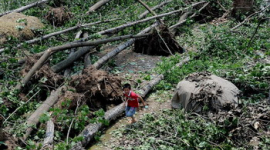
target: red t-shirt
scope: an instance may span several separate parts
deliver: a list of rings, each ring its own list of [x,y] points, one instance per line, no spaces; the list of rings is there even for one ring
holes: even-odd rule
[[[133,107],[139,107],[138,98],[139,96],[135,93],[132,91],[130,91],[128,95],[124,93],[124,96],[128,98],[127,99],[128,106]]]

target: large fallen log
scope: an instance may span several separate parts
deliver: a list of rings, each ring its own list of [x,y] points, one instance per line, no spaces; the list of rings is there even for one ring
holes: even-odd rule
[[[44,35],[42,37],[38,37],[27,41],[25,41],[22,43],[20,43],[16,46],[13,48],[19,48],[25,44],[23,43],[31,44],[39,42],[49,38],[53,36],[59,35],[64,33],[79,29],[90,26],[95,25],[101,23],[105,23],[113,21],[117,20],[116,19],[112,19],[112,20],[99,21],[91,23],[90,23],[79,25],[74,26],[63,30],[59,31]],[[7,48],[1,48],[0,50],[0,54],[1,53]]]
[[[89,9],[86,13],[88,14],[95,11],[95,10],[99,8],[103,5],[112,0],[101,0],[99,1],[89,8]]]
[[[67,87],[65,86],[60,86],[56,91],[52,91],[50,96],[44,101],[32,115],[27,119],[26,124],[28,127],[23,137],[23,140],[26,140],[33,130],[33,126],[36,126],[39,121],[40,116],[44,113],[48,111],[50,107],[54,105],[63,91],[66,91]]]
[[[102,35],[115,33],[127,27],[129,27],[137,24],[142,23],[155,19],[164,17],[170,15],[184,11],[188,10],[189,9],[191,8],[189,7],[194,7],[200,4],[202,4],[206,2],[204,1],[196,3],[195,3],[188,7],[181,9],[165,13],[150,17],[140,20],[132,22],[127,23],[123,25],[120,25],[120,26],[108,29],[95,33],[98,34]],[[92,38],[92,36],[90,36],[81,40],[84,40],[82,41],[88,40]]]
[[[108,29],[95,33],[97,34],[103,35],[107,34],[111,34],[119,31],[127,27],[128,27],[141,23],[154,19],[159,18],[176,13],[190,9],[190,7],[194,7],[200,4],[205,3],[204,1],[196,3],[195,3],[190,6],[183,9],[181,9],[174,11],[166,13],[151,17],[146,18],[142,20],[140,20],[133,22],[127,23],[123,25],[120,25],[120,26]],[[88,40],[92,38],[92,36],[90,36],[86,38],[83,38],[80,40],[77,41],[79,42]],[[83,55],[79,55],[80,57],[88,52],[86,52],[87,50],[81,52],[77,52]],[[35,55],[39,56],[42,56],[44,53],[45,52],[41,52]],[[23,59],[19,61],[21,62],[19,63],[24,63],[25,61],[25,59]],[[70,62],[70,60],[65,60],[65,62]],[[73,43],[72,41],[71,43]],[[1,50],[0,52],[1,54]]]
[[[131,39],[126,42],[118,46],[113,50],[102,57],[96,62],[93,65],[94,67],[98,69],[111,58],[115,56],[122,51],[133,44],[135,41],[135,39]],[[138,33],[137,35],[141,35],[148,32],[154,27],[158,25],[158,23],[154,23],[154,24]]]
[[[20,90],[30,79],[35,72],[39,69],[40,69],[43,64],[53,53],[57,52],[71,48],[87,46],[96,45],[102,44],[115,41],[127,39],[134,38],[140,38],[150,35],[148,34],[141,34],[139,35],[129,35],[121,36],[105,39],[98,40],[94,41],[82,42],[71,43],[60,46],[53,47],[46,50],[44,54],[42,56],[35,64],[21,81],[20,84],[19,82],[15,88],[15,89]]]
[[[95,124],[90,124],[86,126],[79,136],[82,136],[83,138],[84,139],[80,142],[76,143],[76,145],[71,149],[74,150],[78,150],[88,145],[89,142],[94,139],[95,134],[103,127],[103,124],[99,123],[93,123]],[[125,109],[125,103],[122,103],[120,104],[106,112],[104,117],[107,121],[111,121],[116,119],[117,117],[121,116]],[[155,85],[156,85],[162,80],[164,76],[162,75],[157,75],[153,80],[148,83],[145,87],[140,90],[140,96],[145,97]],[[178,67],[180,67],[190,60],[188,59],[182,59],[184,60],[177,64],[175,65]]]
[[[7,14],[15,12],[18,13],[26,10],[36,6],[42,4],[49,2],[51,0],[40,0],[42,1],[35,2],[25,6],[21,7],[17,9],[8,11],[1,14],[0,13],[0,17]]]
[[[76,52],[72,57],[68,57],[68,58],[53,66],[53,71],[58,72],[67,67],[71,64],[76,60],[83,56],[84,55],[92,49],[95,48],[92,46],[88,46],[90,47],[84,47],[77,51]],[[136,22],[130,24],[130,23],[116,27],[102,31],[101,31],[96,34],[100,34],[102,35],[110,33],[117,32],[127,27],[141,22],[134,23]],[[119,52],[120,51],[125,48],[133,44],[134,42],[129,41],[127,42],[118,48]],[[172,1],[170,0],[169,1],[163,2],[159,5],[153,8],[158,8]],[[150,11],[147,11],[140,15],[145,15]],[[91,37],[86,37],[88,38],[84,38],[83,41],[88,39]],[[145,16],[139,16],[139,19],[143,18]],[[116,54],[118,54],[117,52]]]

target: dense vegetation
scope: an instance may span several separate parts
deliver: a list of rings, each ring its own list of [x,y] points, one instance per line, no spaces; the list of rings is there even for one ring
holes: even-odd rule
[[[235,84],[242,92],[241,98],[244,106],[253,103],[261,103],[268,97],[269,91],[270,59],[270,43],[269,38],[270,28],[267,14],[257,14],[235,30],[230,30],[252,13],[238,13],[236,18],[228,15],[222,20],[217,19],[232,9],[232,0],[217,1],[213,0],[206,0],[211,3],[202,14],[194,18],[188,18],[187,22],[176,31],[179,35],[176,39],[186,50],[185,55],[179,54],[163,58],[162,62],[158,63],[155,69],[142,74],[145,80],[150,80],[153,74],[164,74],[164,79],[154,89],[164,91],[174,88],[176,84],[189,74],[194,72],[207,71],[227,79]],[[167,110],[147,115],[134,126],[129,129],[123,128],[116,132],[117,137],[130,141],[137,139],[130,148],[141,149],[213,149],[252,148],[246,143],[236,144],[230,140],[230,134],[225,127],[221,127],[211,120],[185,113],[181,110]],[[13,48],[22,41],[9,36],[8,42],[0,46],[10,48],[1,54],[0,65],[0,115],[6,119],[3,125],[9,134],[19,138],[23,136],[26,128],[25,121],[30,114],[39,107],[52,90],[56,89],[58,85],[50,86],[43,84],[49,79],[45,77],[28,86],[24,95],[20,95],[14,88],[20,80],[23,66],[18,65],[17,61],[26,56],[41,52],[50,47],[73,41],[77,32],[73,31],[53,37],[37,44],[25,44],[20,48]],[[104,23],[84,28],[90,35],[94,34],[93,39],[102,37],[94,33],[129,22],[138,20],[138,14],[144,12],[145,8],[133,0],[113,0],[90,15],[86,15],[88,8],[99,0],[85,0],[69,1],[56,0],[48,3],[50,7],[46,6],[34,7],[22,13],[40,18],[45,25],[44,29],[37,31],[37,35],[43,35],[68,28],[80,24],[113,19],[118,20],[108,23]],[[50,118],[56,118],[56,127],[54,139],[56,149],[69,149],[78,141],[83,139],[77,136],[88,123],[102,122],[104,125],[109,123],[103,119],[104,110],[92,111],[86,103],[78,107],[77,114],[72,110],[68,109],[71,101],[62,102],[63,109],[55,108],[49,109],[54,114],[44,113],[40,119],[40,125],[36,127],[35,132],[19,149],[35,149],[42,146],[35,143],[41,143],[45,135],[46,123]],[[64,5],[72,14],[72,18],[59,27],[52,26],[44,17],[51,7],[59,6]],[[0,0],[0,13],[21,7],[36,0]],[[188,6],[190,2],[183,0],[175,0],[160,9],[155,11],[159,14]],[[120,31],[117,35],[135,34],[156,21],[152,20]],[[56,64],[68,56],[68,50],[63,53],[56,53],[50,60],[50,65]],[[259,145],[262,149],[266,149],[270,144],[270,136],[262,135]],[[80,73],[84,66],[83,61],[77,61],[72,68],[72,74]],[[189,55],[192,59],[182,67],[171,70],[175,64]],[[177,16],[171,16],[164,19],[165,24],[170,26],[178,22]],[[259,11],[262,0],[254,0],[253,12]],[[111,73],[117,72],[113,61],[109,61],[105,66],[111,67]],[[152,0],[146,3],[152,8],[163,0]],[[71,122],[74,122],[68,143],[66,138]],[[117,145],[117,149],[125,149],[130,146],[125,144]],[[92,55],[91,60],[93,64],[100,57]],[[112,45],[116,45],[121,42],[113,42]],[[65,80],[62,84],[67,84],[69,80]],[[270,128],[268,119],[268,133]],[[5,144],[0,141],[0,145]]]

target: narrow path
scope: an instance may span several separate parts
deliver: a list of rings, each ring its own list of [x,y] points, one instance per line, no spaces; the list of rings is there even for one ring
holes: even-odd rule
[[[133,52],[130,47],[129,49],[122,52],[114,58],[115,67],[118,71],[119,76],[124,78],[122,82],[130,82],[134,91],[139,88],[136,84],[137,84],[138,79],[144,82],[139,84],[143,87],[143,83],[149,82],[143,79],[145,75],[152,71],[151,69],[155,68],[157,62],[161,62],[161,56],[155,56],[145,55],[138,53]],[[136,112],[135,118],[138,120],[143,117],[144,114],[149,113],[156,112],[160,110],[170,108],[170,102],[172,91],[155,91],[149,95],[146,99],[146,104],[150,107],[147,109],[142,109]],[[108,150],[113,149],[113,146],[117,145],[121,139],[115,138],[112,133],[116,131],[121,128],[125,128],[129,123],[129,118],[122,117],[113,124],[101,135],[100,140],[90,147],[89,150]],[[103,51],[97,55],[100,57],[105,54],[109,51],[115,47],[107,46],[109,47],[104,47],[104,51]],[[109,70],[113,68],[104,68]],[[152,77],[156,76],[150,73]]]
[[[149,108],[147,109],[143,109],[137,112],[135,116],[136,120],[138,120],[143,117],[143,115],[147,113],[151,113],[159,111],[165,109],[170,109],[170,94],[171,96],[173,92],[171,91],[157,91],[154,93],[150,94],[150,95],[146,100],[147,105],[148,103]],[[94,145],[89,148],[89,150],[110,150],[119,143],[121,139],[114,138],[112,132],[119,129],[120,128],[125,128],[128,124],[129,126],[129,118],[123,117],[120,119],[109,128],[105,131],[105,133],[100,137],[100,141],[96,142]]]

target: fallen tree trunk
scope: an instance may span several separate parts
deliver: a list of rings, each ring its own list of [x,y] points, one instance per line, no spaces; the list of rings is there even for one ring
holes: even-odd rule
[[[98,69],[112,57],[116,56],[119,53],[128,47],[132,45],[135,41],[135,39],[131,39],[126,42],[118,46],[113,50],[102,57],[96,62],[93,65],[94,67]],[[159,24],[155,23],[154,24],[138,33],[137,35],[141,35],[148,32],[154,27],[158,25]]]
[[[36,43],[40,41],[42,41],[49,38],[53,36],[59,35],[67,32],[75,30],[89,26],[101,23],[112,22],[110,21],[114,21],[117,19],[113,19],[111,20],[99,21],[92,23],[90,23],[79,25],[74,26],[60,31],[55,32],[45,35],[41,37],[35,38],[24,42],[17,45],[15,48],[19,48],[19,47],[23,46],[24,43],[31,44]],[[0,51],[0,53],[4,51],[5,51],[6,48],[1,48]]]
[[[158,5],[157,5],[150,9],[152,10],[152,11],[161,7],[171,2],[172,2],[172,0],[169,0],[165,1],[161,3]],[[150,11],[146,11],[140,15],[139,16],[138,18],[140,19],[145,17],[149,12]]]
[[[202,2],[200,2],[193,4],[190,6],[186,8],[173,11],[150,17],[140,20],[124,24],[125,25],[121,25],[117,27],[112,28],[95,33],[98,34],[102,34],[100,35],[108,34],[112,34],[117,32],[127,27],[128,27],[141,23],[149,21],[155,19],[160,18],[173,14],[178,13],[182,11],[185,11],[191,7],[194,7],[200,4],[205,3],[203,0]],[[93,37],[90,36],[88,37],[81,40],[83,41],[88,40]]]
[[[69,75],[71,71],[71,69],[69,68],[67,68],[64,73],[65,78],[66,77],[69,76]],[[78,33],[77,31],[77,33],[74,40],[75,40],[79,39],[82,33],[81,29]],[[70,50],[70,54],[67,56],[70,57],[75,53],[73,52],[77,49],[73,48]]]
[[[17,9],[8,11],[1,14],[0,13],[0,17],[7,14],[15,12],[18,13],[26,10],[36,6],[42,4],[49,2],[51,0],[40,0],[42,1],[35,2],[25,6],[21,7]]]
[[[95,10],[99,8],[103,5],[112,0],[101,0],[99,1],[95,4],[89,8],[89,9],[86,13],[88,14],[95,11]]]
[[[28,127],[23,137],[23,140],[26,140],[33,130],[32,126],[36,126],[39,121],[40,116],[44,113],[48,111],[50,107],[54,105],[63,91],[66,91],[67,87],[65,86],[60,86],[56,91],[52,91],[50,96],[44,101],[32,115],[27,119],[26,124]]]
[[[44,149],[49,150],[47,149],[51,150],[53,149],[53,145],[54,131],[54,124],[52,120],[51,119],[48,121],[47,122],[46,136],[43,143],[43,148],[41,149],[43,149],[46,150]]]
[[[45,52],[42,56],[35,64],[21,81],[14,89],[21,90],[22,86],[23,86],[29,81],[32,76],[43,64],[53,53],[68,49],[70,48],[88,46],[93,45],[97,45],[106,43],[115,41],[127,39],[132,38],[139,38],[144,37],[150,35],[148,34],[142,34],[138,35],[128,35],[116,37],[111,38],[107,39],[95,40],[97,41],[81,42],[71,43],[60,46],[58,46],[50,48],[47,50]],[[52,68],[54,72],[55,71],[57,70]]]
[[[97,123],[93,124],[90,124],[86,126],[79,136],[80,136],[84,137],[82,141],[77,143],[72,149],[73,150],[79,150],[79,149],[84,147],[92,140],[95,135],[103,126],[101,123]],[[125,109],[125,104],[124,102],[120,104],[106,112],[104,118],[109,121],[115,120],[117,117],[121,116]],[[158,75],[155,79],[149,82],[145,87],[140,90],[140,96],[145,97],[155,85],[156,85],[162,80],[164,76],[162,75]],[[179,67],[186,63],[189,60],[185,59],[184,60],[177,64],[175,65]]]

